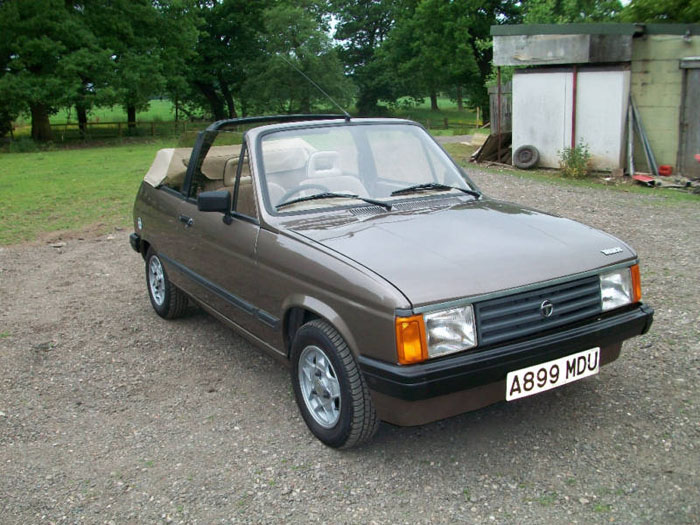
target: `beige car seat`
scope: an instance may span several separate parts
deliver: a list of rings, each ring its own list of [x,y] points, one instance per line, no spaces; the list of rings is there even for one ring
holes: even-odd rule
[[[244,160],[241,170],[241,178],[239,188],[238,202],[236,207],[236,211],[255,218],[257,213],[254,198],[254,192],[250,170],[247,160]],[[233,193],[239,161],[239,157],[228,159],[224,168],[223,183],[224,188],[230,191],[233,198]]]
[[[349,193],[367,197],[368,193],[366,189],[358,178],[350,175],[343,175],[340,163],[340,156],[338,152],[332,151],[320,151],[311,154],[308,161],[307,168],[307,179],[301,182],[300,186],[311,185],[320,185],[332,192]]]
[[[279,184],[272,182],[268,182],[267,186],[268,190],[269,199],[273,207],[281,203],[281,200],[285,193],[285,189]]]

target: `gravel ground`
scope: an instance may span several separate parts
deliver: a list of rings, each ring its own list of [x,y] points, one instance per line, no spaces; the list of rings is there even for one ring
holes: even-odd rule
[[[0,248],[0,465],[0,523],[156,523],[324,522],[335,523],[700,523],[700,399],[698,386],[700,345],[700,287],[697,280],[700,249],[700,203],[664,204],[653,196],[553,185],[509,176],[474,172],[474,177],[486,193],[577,219],[610,232],[633,244],[641,256],[645,300],[657,309],[651,333],[626,343],[621,358],[596,376],[538,396],[485,409],[418,428],[399,428],[383,424],[374,440],[362,448],[339,452],[325,447],[308,433],[294,403],[287,370],[195,307],[185,319],[170,323],[154,315],[146,295],[142,261],[128,246],[126,230],[107,237],[64,237],[65,246],[53,247],[45,242]]]

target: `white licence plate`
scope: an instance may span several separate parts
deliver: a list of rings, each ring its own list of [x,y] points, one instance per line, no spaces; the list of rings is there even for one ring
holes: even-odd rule
[[[586,377],[597,374],[599,370],[599,358],[600,348],[594,348],[547,362],[507,373],[506,390],[506,400],[510,401],[543,392]]]

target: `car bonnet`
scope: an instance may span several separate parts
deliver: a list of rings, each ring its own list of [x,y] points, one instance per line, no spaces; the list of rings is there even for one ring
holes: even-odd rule
[[[574,221],[511,204],[492,200],[482,200],[425,212],[381,213],[363,221],[344,214],[310,221],[310,217],[288,224],[288,228],[353,260],[385,278],[405,294],[414,307],[509,289],[573,275],[636,258],[636,254],[623,242],[608,234]]]

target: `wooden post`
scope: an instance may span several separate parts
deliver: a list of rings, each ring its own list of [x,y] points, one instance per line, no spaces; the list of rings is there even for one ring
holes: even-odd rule
[[[634,161],[634,124],[633,120],[634,116],[632,107],[631,100],[628,99],[628,114],[627,121],[628,119],[627,142],[628,140],[627,149],[627,159],[628,175],[631,176],[635,174]]]
[[[577,65],[573,65],[573,76],[572,97],[571,138],[571,149],[573,150],[576,146],[576,124],[577,108],[576,110],[577,102],[577,86],[578,72]]]
[[[446,116],[444,119],[444,129],[449,129],[448,120],[448,119]]]
[[[498,66],[497,71],[497,84],[498,82],[497,90],[497,131],[497,152],[498,156],[497,158],[497,162],[501,163],[501,102],[502,93],[501,78],[501,68],[502,67]]]
[[[476,110],[476,126],[478,129],[481,125],[480,118],[480,107],[477,107]]]

